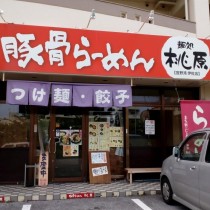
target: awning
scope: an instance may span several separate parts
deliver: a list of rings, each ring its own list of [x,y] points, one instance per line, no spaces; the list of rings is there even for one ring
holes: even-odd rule
[[[11,80],[7,82],[7,87],[6,102],[9,104],[27,105],[48,106],[50,100],[51,106],[61,106],[94,107],[113,107],[111,106],[120,107],[127,107],[132,106],[132,91],[130,85],[122,85],[86,84],[55,83],[45,82],[21,81],[15,81]]]

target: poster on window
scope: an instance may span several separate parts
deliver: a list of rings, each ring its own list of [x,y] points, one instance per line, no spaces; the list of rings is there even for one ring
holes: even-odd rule
[[[190,133],[198,129],[202,129],[210,126],[210,101],[204,100],[182,100],[181,102],[180,100],[181,112],[183,138],[187,137]]]
[[[110,147],[123,147],[123,127],[110,127]]]
[[[110,136],[113,137],[123,137],[123,127],[110,127]]]
[[[93,122],[89,123],[89,151],[109,151],[110,149],[110,129],[110,123],[106,122]]]
[[[110,149],[110,140],[109,142],[110,134],[110,123],[106,122],[99,122],[98,126],[98,130],[99,146],[98,144],[99,148],[99,151],[109,151]]]
[[[70,130],[68,129],[57,129],[56,132],[56,136],[59,140],[60,144],[65,145],[70,145]]]
[[[82,145],[82,130],[72,130],[71,128],[70,133],[70,140],[71,146],[73,144],[78,145]]]
[[[155,135],[155,120],[145,120],[145,135]]]
[[[110,137],[110,147],[123,147],[123,138],[121,137]]]
[[[63,145],[63,157],[74,157],[79,156],[79,145]]]

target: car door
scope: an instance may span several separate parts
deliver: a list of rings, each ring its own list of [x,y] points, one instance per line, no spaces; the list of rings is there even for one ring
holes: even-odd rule
[[[199,184],[200,192],[200,203],[201,209],[205,210],[209,210],[210,204],[210,183],[209,179],[210,175],[210,140],[208,140],[208,143],[204,161],[203,160],[200,166]]]
[[[190,203],[195,206],[199,207],[199,185],[198,181],[199,175],[199,162],[201,150],[203,146],[204,138],[205,140],[206,133],[197,133],[199,134],[194,134],[188,137],[185,141],[180,148],[180,158],[179,158],[174,162],[174,166],[172,174],[174,182],[174,192],[176,196],[185,201]]]

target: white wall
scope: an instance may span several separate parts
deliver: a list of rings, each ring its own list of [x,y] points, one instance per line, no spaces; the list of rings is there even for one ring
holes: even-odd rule
[[[197,37],[200,38],[204,38],[210,35],[210,24],[209,7],[209,0],[199,0],[201,1],[195,0],[189,0],[189,6],[190,12],[189,10],[190,20],[196,22],[196,29]]]
[[[75,28],[86,28],[88,23],[91,12],[84,11],[66,8],[54,6],[50,6],[41,4],[33,3],[11,0],[0,0],[0,9],[4,11],[3,16],[6,21],[10,23],[19,24],[34,25],[58,27]],[[135,33],[139,30],[140,27],[143,22],[128,19],[119,17],[115,17],[96,13],[96,19],[92,20],[89,26],[89,29],[94,30],[98,30],[113,31]],[[184,36],[188,33],[188,36],[195,36],[195,34],[190,34],[187,32],[158,26],[151,24],[146,23],[140,32],[140,33],[145,34],[163,35],[170,36]],[[0,17],[0,22],[4,23],[3,21]]]

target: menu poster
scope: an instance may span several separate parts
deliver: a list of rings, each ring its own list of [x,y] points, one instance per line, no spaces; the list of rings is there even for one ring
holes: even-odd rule
[[[98,149],[98,138],[92,137],[89,136],[89,151],[97,151]]]
[[[98,150],[101,151],[110,151],[110,143],[109,138],[105,139],[103,138],[99,140]]]
[[[90,123],[89,124],[89,151],[109,151],[110,149],[109,142],[110,144],[110,123],[106,122],[92,122]]]
[[[123,138],[121,137],[110,137],[110,147],[123,147]]]
[[[106,152],[93,152],[95,153],[91,153],[91,163],[94,164],[98,164],[107,163],[107,159]]]
[[[56,132],[56,138],[57,136],[60,140],[60,144],[67,145],[71,144],[70,143],[70,130],[68,129],[57,129]]]
[[[71,155],[71,146],[69,145],[63,145],[63,157],[70,157]]]
[[[123,137],[123,127],[110,127],[110,136],[113,137]]]
[[[98,122],[92,122],[90,123],[89,124],[89,151],[97,151],[98,149],[98,144],[99,146],[98,141]]]
[[[110,124],[107,122],[99,122],[98,128],[99,146],[98,144],[99,151],[110,151],[110,145],[109,147],[110,140],[109,142],[110,134]]]
[[[92,137],[97,137],[98,133],[98,122],[92,122],[90,123],[89,124],[89,136]]]
[[[70,140],[71,144],[82,145],[82,130],[70,130]]]
[[[79,145],[71,145],[71,156],[76,156],[74,157],[79,156]]]
[[[79,145],[63,145],[63,157],[68,157],[79,156]]]
[[[99,122],[98,125],[98,133],[100,140],[101,138],[108,139],[110,135],[110,124],[107,122]]]

